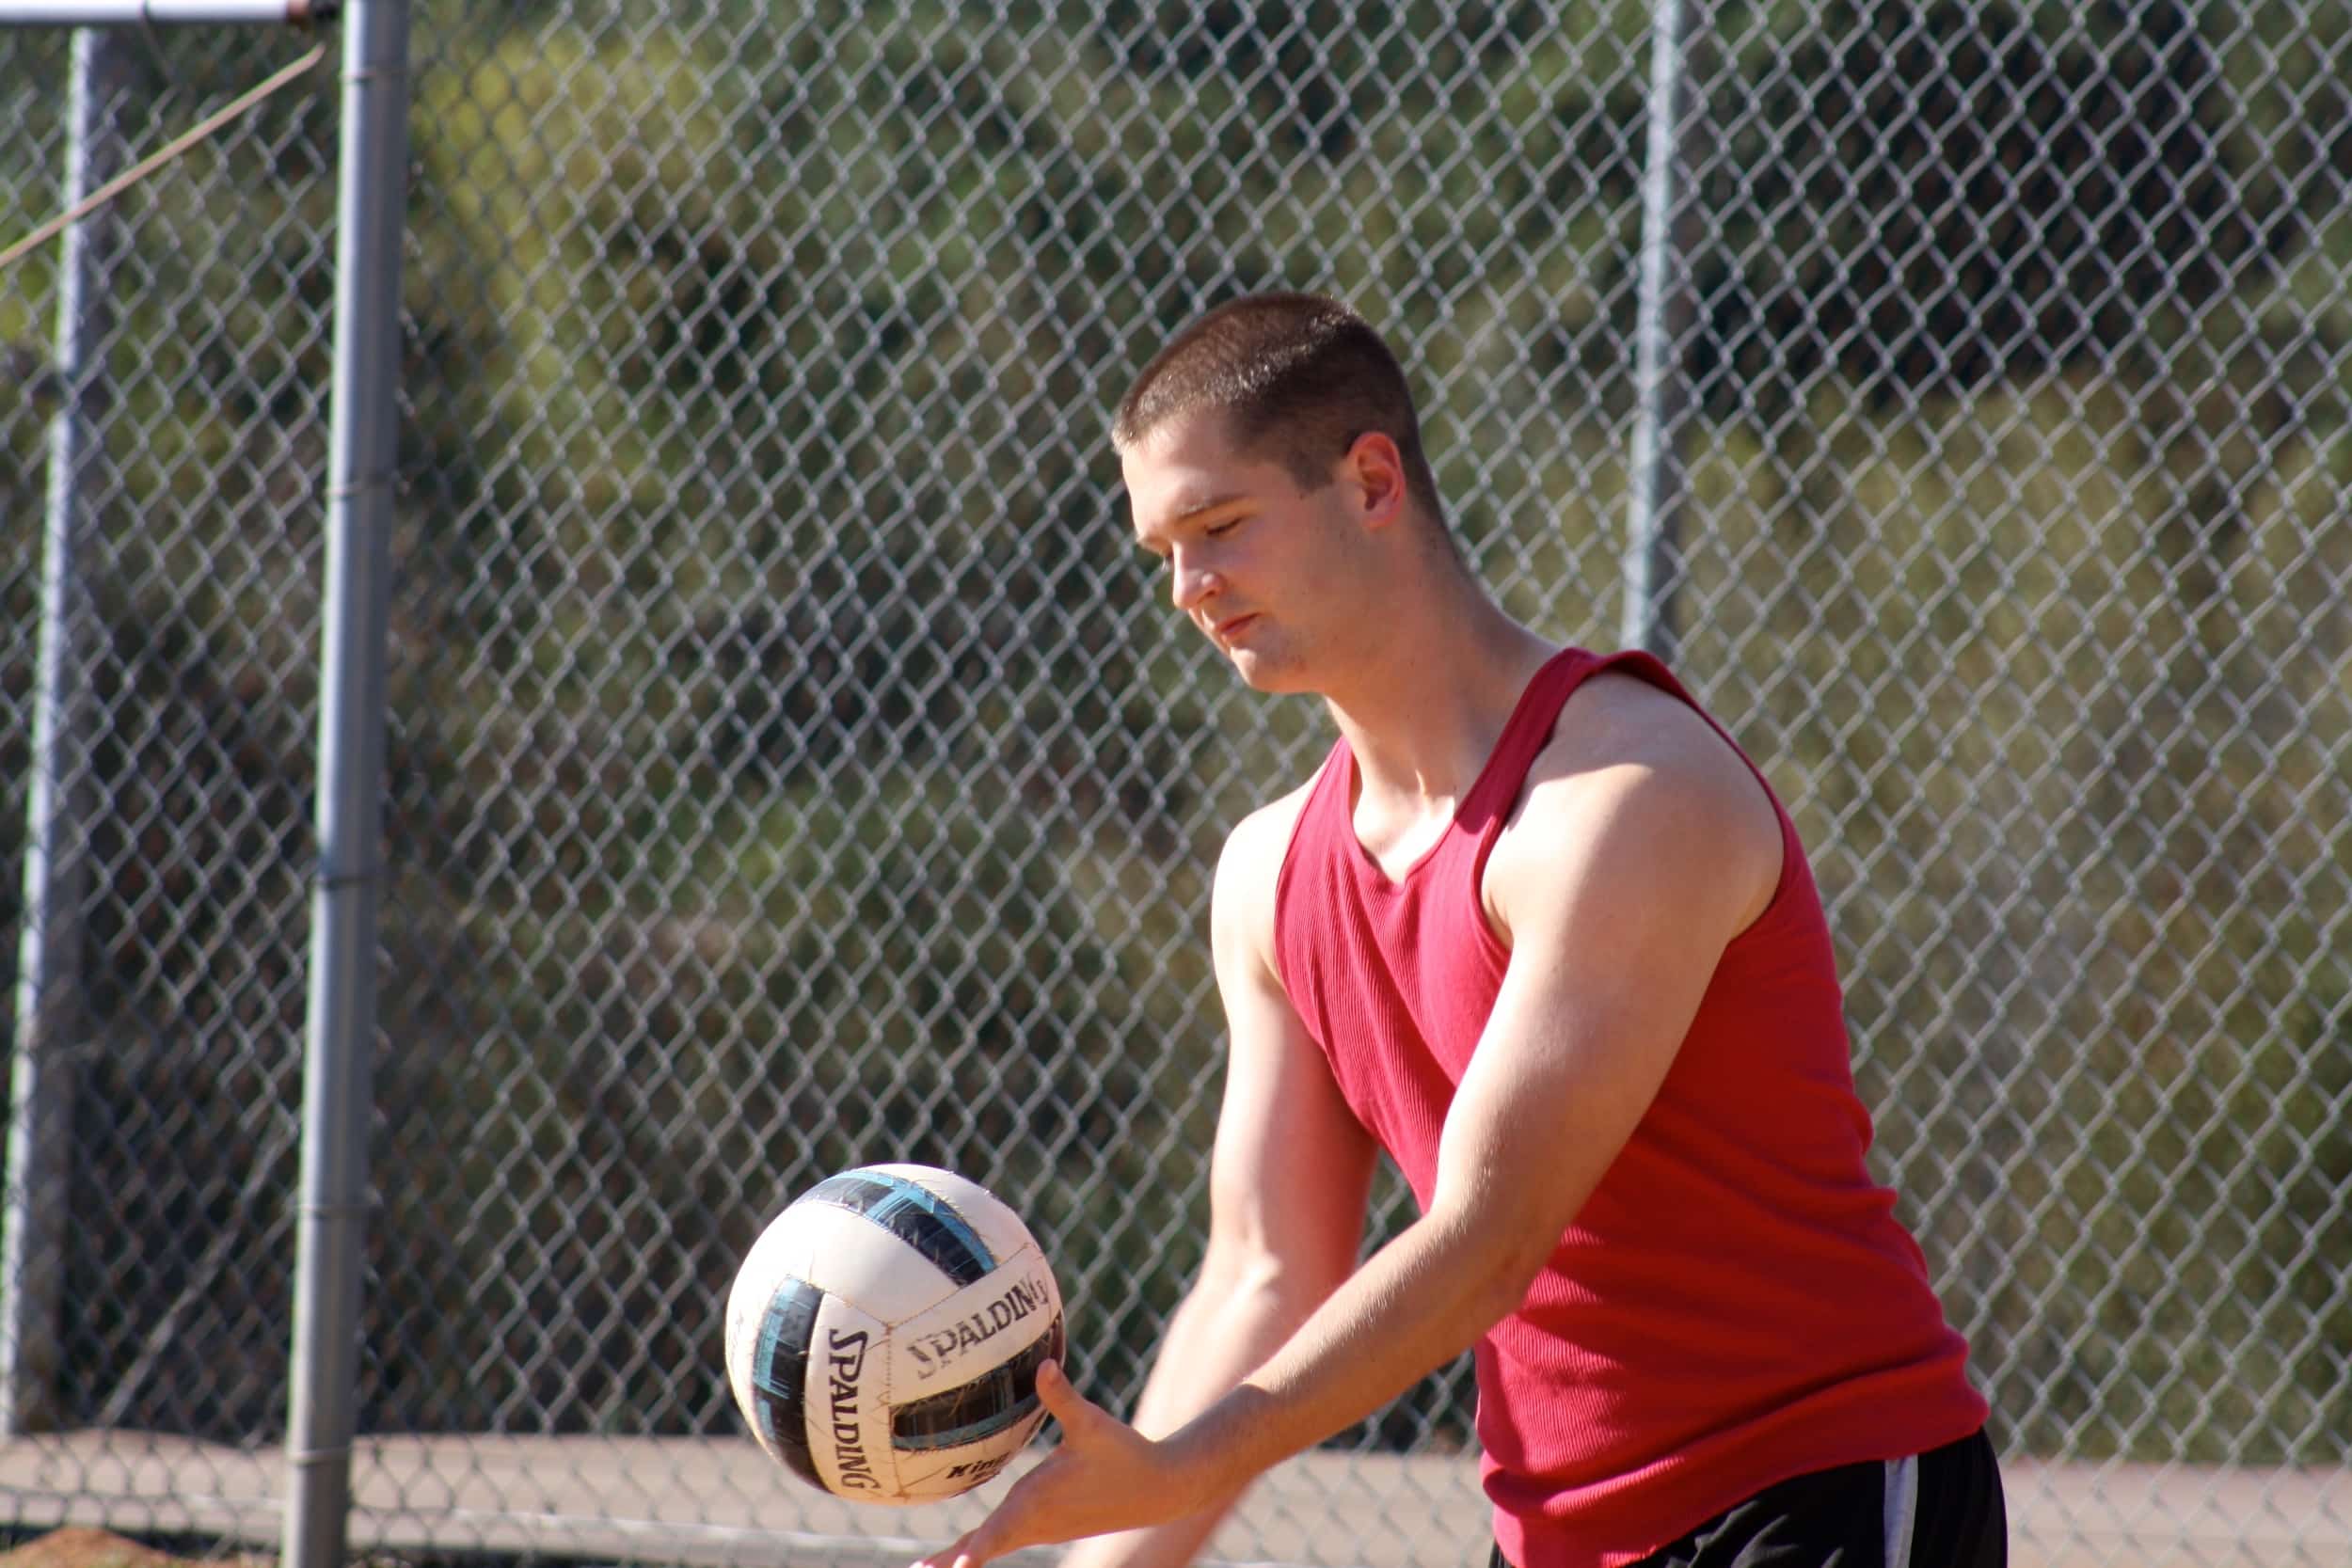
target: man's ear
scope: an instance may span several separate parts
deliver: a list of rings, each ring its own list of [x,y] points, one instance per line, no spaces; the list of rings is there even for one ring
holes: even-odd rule
[[[1392,436],[1375,429],[1358,436],[1341,461],[1341,476],[1349,482],[1359,499],[1361,520],[1374,529],[1387,526],[1403,516],[1408,490],[1401,453]]]

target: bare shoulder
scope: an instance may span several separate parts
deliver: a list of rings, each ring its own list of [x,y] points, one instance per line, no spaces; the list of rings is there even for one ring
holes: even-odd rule
[[[1783,869],[1779,817],[1759,780],[1731,743],[1693,707],[1637,676],[1610,672],[1587,680],[1564,708],[1550,738],[1531,768],[1518,805],[1491,862],[1487,893],[1490,913],[1499,913],[1516,876],[1549,877],[1563,854],[1581,854],[1596,837],[1606,832],[1652,853],[1689,852],[1703,856],[1737,898],[1742,928],[1768,906]]]
[[[1215,939],[1220,948],[1240,941],[1270,967],[1277,884],[1291,839],[1313,786],[1314,775],[1285,795],[1252,811],[1231,830],[1220,856],[1214,885],[1212,910]]]
[[[1745,764],[1708,720],[1686,703],[1636,674],[1606,670],[1581,684],[1563,710],[1532,776],[1569,773],[1627,763],[1667,768],[1680,774],[1697,768],[1701,778],[1713,771],[1746,778]]]
[[[1314,785],[1319,770],[1288,793],[1251,811],[1229,832],[1220,864],[1245,859],[1254,863],[1271,859],[1277,868],[1288,847],[1289,841]]]

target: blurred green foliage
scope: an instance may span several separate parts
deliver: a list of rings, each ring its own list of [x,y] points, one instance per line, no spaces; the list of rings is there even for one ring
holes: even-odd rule
[[[1649,8],[1497,4],[709,6],[683,31],[664,8],[431,4],[418,10],[391,696],[390,833],[365,1401],[372,1425],[476,1430],[734,1431],[714,1350],[732,1262],[785,1198],[845,1164],[916,1158],[967,1169],[1026,1213],[1060,1269],[1082,1381],[1129,1395],[1196,1259],[1220,1034],[1200,927],[1222,829],[1317,754],[1313,711],[1256,708],[1216,685],[1124,544],[1105,410],[1155,342],[1210,301],[1271,282],[1343,293],[1409,348],[1454,523],[1518,614],[1564,638],[1613,640]],[[2352,1337],[2329,1222],[2352,1190],[2343,741],[2347,531],[2345,141],[2328,81],[2346,24],[2277,4],[2197,33],[2175,8],[1804,6],[1720,7],[1714,236],[1700,254],[1684,668],[1798,813],[1842,937],[1865,1098],[2013,1451],[2340,1464]],[[92,677],[106,719],[86,967],[95,1053],[80,1109],[84,1179],[128,1196],[76,1241],[72,1401],[107,1418],[243,1435],[278,1421],[301,997],[333,200],[331,83],[319,79],[122,203],[136,259],[120,297],[108,469],[86,564],[104,629]],[[28,720],[43,389],[32,374],[0,385],[0,704]],[[141,53],[142,146],[276,61],[282,42],[173,35]],[[2146,160],[2090,217],[2012,230],[2047,202],[1952,177],[1953,139],[1994,106],[2024,131],[1969,145],[2044,195],[2119,149]],[[1466,1443],[1470,1396],[1456,1371],[1348,1439],[1387,1445]],[[0,350],[37,366],[53,283],[38,258],[0,283]],[[25,737],[0,724],[0,928],[14,929]],[[19,212],[55,206],[40,136],[0,138],[0,189]],[[147,1257],[183,1315],[166,1337],[124,1291],[125,1257]],[[2094,310],[2088,278],[2120,256],[2152,262]],[[5,58],[56,76],[58,42],[8,40]],[[2058,313],[2014,309],[2038,277]],[[2176,102],[2188,130],[2138,134]]]

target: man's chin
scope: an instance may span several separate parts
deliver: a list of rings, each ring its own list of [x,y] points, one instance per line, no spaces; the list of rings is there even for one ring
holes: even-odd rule
[[[1236,650],[1231,656],[1232,664],[1243,682],[1253,690],[1269,695],[1297,694],[1312,690],[1305,670],[1295,661],[1274,658],[1253,650]]]

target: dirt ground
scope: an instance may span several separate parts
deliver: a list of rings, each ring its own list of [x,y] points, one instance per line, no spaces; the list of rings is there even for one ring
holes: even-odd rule
[[[0,1553],[0,1568],[271,1568],[275,1559],[260,1556],[200,1559],[172,1556],[104,1529],[65,1527]]]

